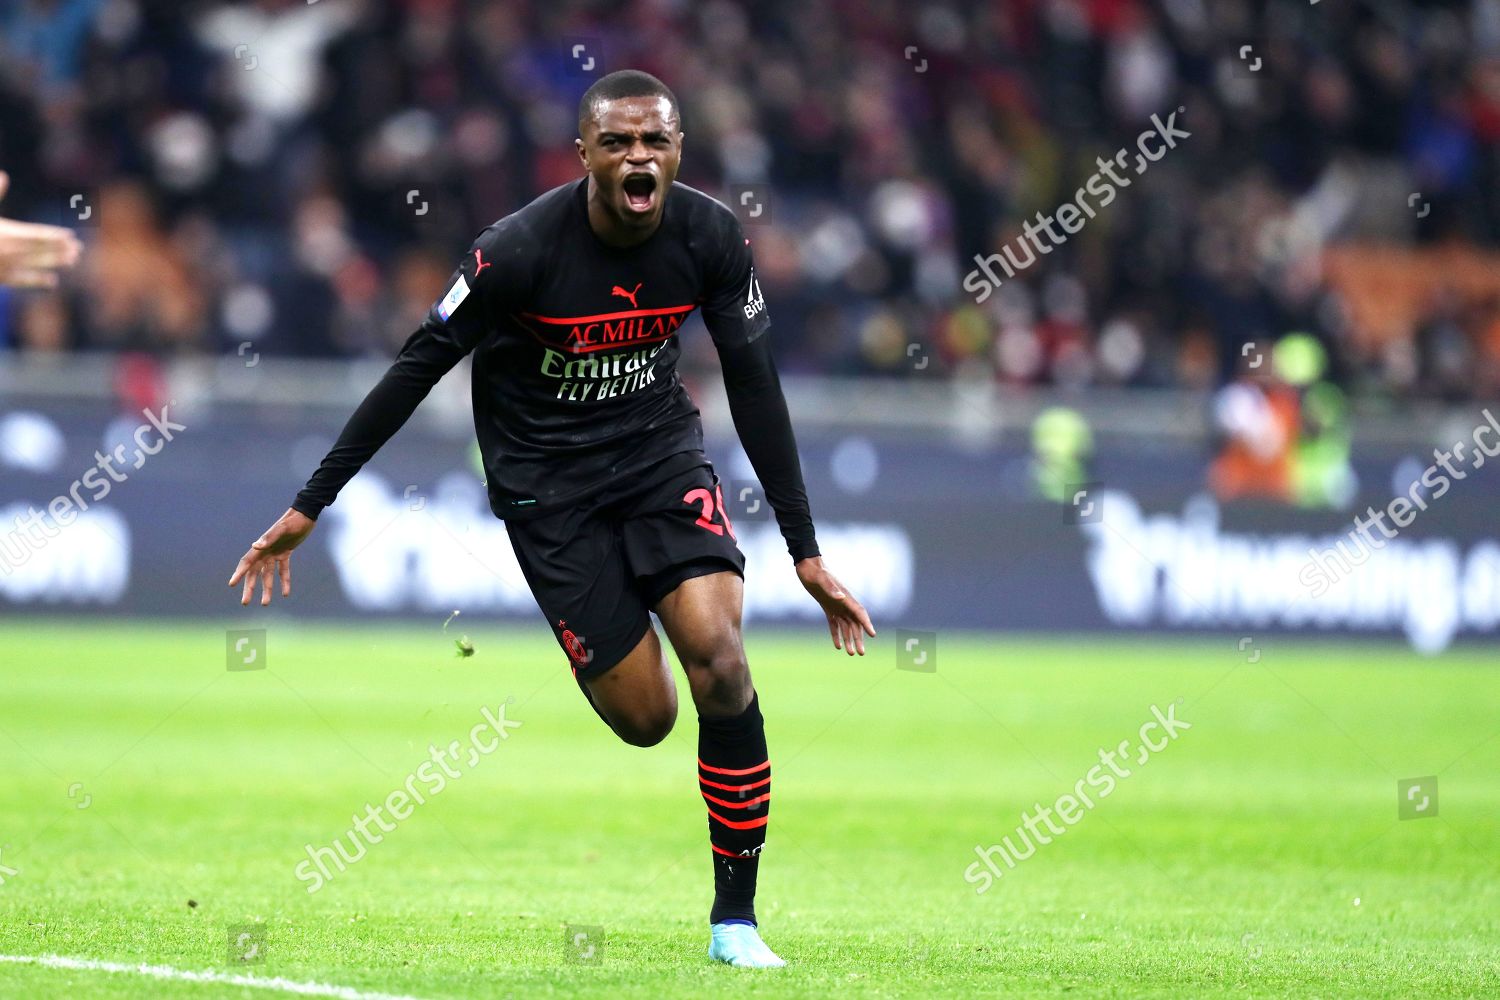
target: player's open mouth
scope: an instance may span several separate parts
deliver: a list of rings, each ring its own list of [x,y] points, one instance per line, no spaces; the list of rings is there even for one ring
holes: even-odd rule
[[[650,211],[654,205],[657,182],[656,177],[649,173],[632,173],[624,179],[622,187],[627,205],[631,211],[642,213]]]

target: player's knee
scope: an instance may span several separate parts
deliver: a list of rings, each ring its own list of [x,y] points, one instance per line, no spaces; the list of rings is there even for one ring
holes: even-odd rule
[[[676,704],[665,704],[633,710],[611,720],[611,726],[619,737],[628,744],[640,747],[652,747],[663,741],[671,731],[675,723],[676,715]]]
[[[701,714],[718,715],[735,715],[743,711],[749,704],[753,693],[748,666],[742,647],[737,642],[723,644],[718,648],[692,658],[684,665],[689,676],[696,706]]]

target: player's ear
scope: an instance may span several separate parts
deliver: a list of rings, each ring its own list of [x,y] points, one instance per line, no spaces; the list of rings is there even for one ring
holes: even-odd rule
[[[575,147],[581,163],[586,171],[589,167],[589,163],[586,142],[581,138],[575,138]]]

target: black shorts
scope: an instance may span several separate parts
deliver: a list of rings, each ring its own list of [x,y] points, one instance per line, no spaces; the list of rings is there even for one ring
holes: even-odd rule
[[[505,522],[518,563],[540,608],[580,680],[596,678],[626,658],[650,628],[649,611],[686,579],[727,570],[743,576],[745,561],[724,508],[718,477],[701,451],[676,454],[632,477],[632,483],[589,499],[574,507],[532,519]]]

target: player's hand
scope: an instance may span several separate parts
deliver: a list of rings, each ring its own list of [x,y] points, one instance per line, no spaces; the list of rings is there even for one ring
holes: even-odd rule
[[[795,568],[804,587],[820,605],[826,614],[835,649],[842,648],[851,656],[855,654],[864,655],[864,632],[874,638],[876,632],[864,608],[824,566],[821,557],[812,557],[797,562]]]
[[[21,222],[0,218],[0,285],[27,288],[52,288],[58,284],[57,270],[73,267],[81,252],[81,243],[71,230],[55,226]],[[4,197],[9,185],[9,175],[0,171],[0,200]]]
[[[295,510],[289,508],[251,547],[241,559],[228,583],[231,588],[243,580],[241,605],[250,605],[257,581],[261,584],[262,594],[260,604],[265,606],[270,604],[275,577],[279,574],[282,597],[290,597],[291,591],[290,552],[311,534],[316,522]]]

